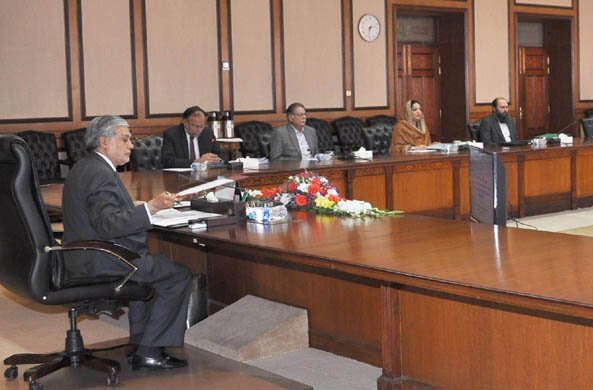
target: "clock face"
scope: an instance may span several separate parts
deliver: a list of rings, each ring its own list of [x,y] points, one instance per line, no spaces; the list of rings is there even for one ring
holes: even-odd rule
[[[365,14],[360,18],[358,26],[359,33],[362,39],[366,41],[372,41],[378,38],[380,31],[380,23],[377,17],[369,14]]]

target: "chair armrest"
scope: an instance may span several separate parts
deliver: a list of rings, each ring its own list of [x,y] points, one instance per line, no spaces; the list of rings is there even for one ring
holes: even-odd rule
[[[112,243],[107,241],[93,240],[88,240],[86,241],[77,241],[64,244],[60,246],[46,247],[43,249],[47,252],[56,251],[91,250],[93,250],[105,252],[117,258],[130,268],[130,272],[126,274],[120,283],[116,286],[115,290],[119,291],[124,285],[134,274],[139,268],[130,262],[133,260],[140,257],[139,254],[121,245]]]

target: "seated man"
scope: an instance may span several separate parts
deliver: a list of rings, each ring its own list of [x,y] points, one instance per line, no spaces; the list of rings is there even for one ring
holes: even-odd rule
[[[505,142],[510,142],[518,140],[518,133],[514,121],[509,115],[509,106],[507,101],[505,98],[497,97],[492,102],[492,114],[481,121],[479,129],[480,140],[486,145],[496,145]]]
[[[318,142],[316,132],[313,128],[306,126],[306,111],[304,105],[300,103],[293,103],[287,109],[286,114],[289,123],[284,126],[274,129],[270,142],[270,160],[283,159],[304,159],[314,157],[318,152]]]
[[[183,114],[183,123],[165,130],[163,138],[163,143],[161,151],[161,159],[163,168],[189,168],[193,162],[197,162],[220,163],[220,159],[221,149],[217,142],[212,129],[206,126],[207,115],[199,106],[193,106],[186,109]]]
[[[139,269],[130,280],[154,287],[155,295],[148,301],[129,301],[129,314],[130,344],[137,346],[134,354],[128,357],[133,368],[168,369],[186,366],[188,362],[168,355],[163,348],[183,346],[192,274],[187,268],[171,261],[163,255],[150,253],[146,240],[146,231],[152,229],[151,216],[159,210],[172,207],[175,200],[174,194],[164,192],[144,204],[135,204],[123,184],[116,169],[128,162],[133,148],[128,122],[116,115],[93,118],[85,133],[85,145],[91,152],[74,166],[67,178],[63,192],[63,212],[64,234],[63,239],[65,243],[82,240],[104,240],[122,245],[138,253],[140,257],[132,261]],[[69,278],[81,278],[122,277],[129,272],[129,268],[106,253],[94,251],[77,252],[73,258],[70,252],[64,252],[66,271]]]

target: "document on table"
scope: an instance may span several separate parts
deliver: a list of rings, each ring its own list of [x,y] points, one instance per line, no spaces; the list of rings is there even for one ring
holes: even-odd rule
[[[158,211],[158,212],[151,216],[152,223],[154,226],[169,227],[187,226],[189,220],[200,219],[204,219],[221,216],[220,214],[210,213],[194,210],[182,211],[171,208]]]
[[[189,195],[201,192],[221,186],[230,187],[235,187],[229,184],[236,182],[232,179],[224,178],[219,179],[204,183],[184,190],[177,193],[178,196],[182,196]]]

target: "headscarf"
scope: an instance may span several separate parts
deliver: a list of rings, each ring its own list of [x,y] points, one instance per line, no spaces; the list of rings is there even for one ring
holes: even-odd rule
[[[417,103],[421,105],[422,104],[418,101],[411,99],[406,102],[404,116],[403,120],[405,120],[418,129],[419,132],[424,134],[427,129],[424,118],[424,114],[419,121],[415,121],[413,115],[412,106]]]

